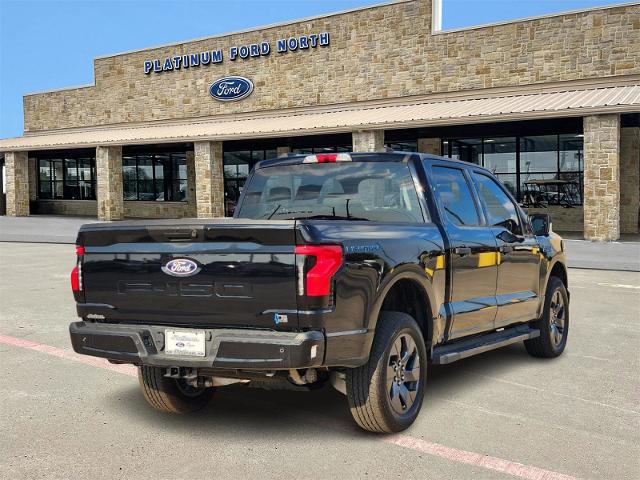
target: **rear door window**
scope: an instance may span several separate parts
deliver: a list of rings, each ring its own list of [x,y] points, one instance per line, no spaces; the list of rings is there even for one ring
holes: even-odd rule
[[[265,219],[302,219],[307,218],[357,220],[366,220],[384,222],[424,222],[423,216],[414,183],[407,164],[400,162],[337,162],[331,163],[289,165],[269,167],[256,170],[245,187],[245,196],[238,214],[238,218]]]
[[[472,194],[463,172],[461,169],[446,167],[434,166],[432,169],[438,199],[449,221],[455,225],[462,226],[478,226],[480,222],[478,214]]]

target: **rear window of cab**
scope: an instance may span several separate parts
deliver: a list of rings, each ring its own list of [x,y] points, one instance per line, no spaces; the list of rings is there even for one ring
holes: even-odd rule
[[[423,216],[414,183],[407,164],[402,162],[337,162],[333,163],[315,163],[275,166],[255,170],[245,187],[244,197],[237,218],[262,219],[299,219],[310,218],[388,222],[424,222]]]

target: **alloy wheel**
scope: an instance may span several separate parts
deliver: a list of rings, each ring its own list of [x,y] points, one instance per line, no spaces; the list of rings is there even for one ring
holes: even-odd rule
[[[564,335],[565,327],[565,319],[566,312],[565,310],[564,299],[560,291],[556,290],[553,294],[550,304],[550,310],[549,315],[551,339],[554,346],[556,347],[561,344]]]
[[[417,346],[415,342],[410,335],[405,334],[399,336],[394,342],[390,350],[387,365],[387,389],[392,408],[397,414],[403,414],[410,410],[416,398],[420,382],[420,372],[421,366],[420,357]]]

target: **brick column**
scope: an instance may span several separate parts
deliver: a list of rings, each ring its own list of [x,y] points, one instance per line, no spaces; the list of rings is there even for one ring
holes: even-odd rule
[[[621,233],[639,233],[640,187],[640,127],[632,127],[630,128],[621,128],[620,135],[620,221]]]
[[[37,180],[39,173],[37,162],[37,159],[33,158],[28,158],[29,192],[29,198],[31,202],[37,200]]]
[[[224,216],[224,192],[223,169],[223,153],[222,142],[195,142],[194,146],[195,154],[196,203],[197,218],[212,218]]]
[[[586,240],[609,241],[618,240],[620,231],[620,116],[615,114],[584,116],[584,236]]]
[[[189,211],[188,215],[196,217],[196,189],[195,166],[195,151],[187,151],[186,154],[187,182],[187,202],[189,206],[188,211]]]
[[[441,138],[418,138],[417,147],[417,151],[421,153],[425,153],[437,155],[441,155]]]
[[[385,150],[384,143],[384,130],[366,130],[364,131],[357,131],[352,133],[353,152],[382,152]]]
[[[123,183],[122,158],[122,147],[117,146],[113,147],[98,146],[96,150],[97,203],[98,219],[107,221],[122,220],[124,216]]]
[[[29,205],[29,181],[28,156],[27,152],[6,152],[5,157],[6,189],[6,212],[7,216],[29,216],[30,212]]]
[[[279,146],[281,147],[277,147],[277,155],[278,157],[283,156],[291,152],[291,148],[288,146]]]

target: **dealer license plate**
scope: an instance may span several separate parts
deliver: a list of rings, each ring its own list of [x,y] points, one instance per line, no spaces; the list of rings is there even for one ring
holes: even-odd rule
[[[198,356],[205,356],[205,332],[198,330],[167,330],[165,332],[165,353],[169,355]]]

